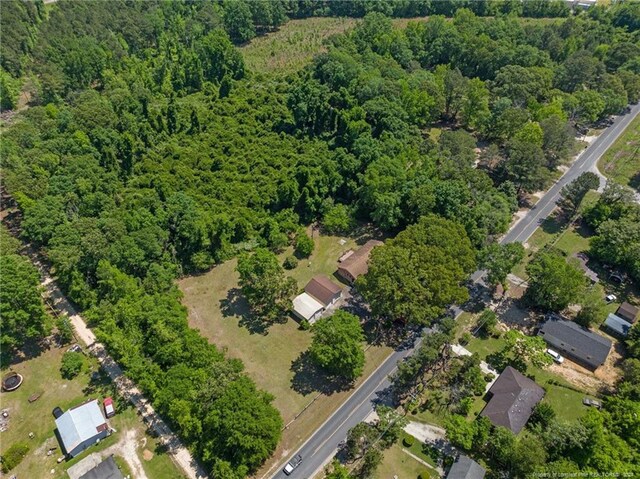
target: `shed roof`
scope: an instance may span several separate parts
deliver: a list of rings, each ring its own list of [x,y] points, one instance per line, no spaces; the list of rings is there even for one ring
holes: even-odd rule
[[[616,313],[618,316],[631,323],[634,323],[637,317],[640,310],[639,308],[634,306],[627,302],[623,302],[619,307]]]
[[[383,245],[383,242],[376,240],[369,240],[360,248],[342,262],[338,269],[347,272],[352,278],[356,278],[368,271],[368,259],[372,249],[377,246]]]
[[[55,420],[56,425],[65,450],[69,453],[82,443],[94,437],[107,429],[107,425],[100,408],[97,400],[93,400],[69,410]]]
[[[618,316],[616,314],[610,313],[604,323],[604,325],[612,331],[624,337],[626,337],[628,333],[632,326],[629,322]]]
[[[324,305],[308,294],[304,292],[293,299],[293,308],[296,313],[301,317],[308,321],[316,314],[320,311],[324,309]]]
[[[447,476],[447,479],[483,479],[486,473],[485,469],[476,462],[462,453],[455,461],[451,467]]]
[[[567,354],[594,368],[601,366],[605,361],[610,351],[612,344],[610,340],[579,325],[573,322],[560,319],[555,317],[550,317],[542,326],[539,333],[549,345],[562,350]]]
[[[113,456],[111,455],[101,462],[98,465],[81,476],[77,479],[124,479],[122,474],[114,460]]]
[[[310,280],[305,287],[305,292],[312,296],[320,302],[326,305],[330,304],[335,297],[341,293],[342,288],[337,285],[324,275],[317,275]]]
[[[516,434],[524,427],[532,413],[535,406],[544,396],[544,390],[533,381],[523,375],[512,367],[508,365],[488,391],[493,395],[481,413],[481,415],[487,417],[494,425],[506,427]]]

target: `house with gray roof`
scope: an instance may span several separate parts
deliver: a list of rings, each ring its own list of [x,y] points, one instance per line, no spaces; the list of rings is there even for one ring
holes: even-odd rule
[[[483,479],[486,473],[485,469],[476,462],[462,453],[455,461],[451,467],[447,476],[446,479]]]
[[[114,459],[113,455],[111,455],[94,467],[79,477],[78,479],[124,479],[124,478]]]
[[[611,340],[591,331],[586,328],[581,326],[574,322],[561,319],[555,316],[550,316],[540,329],[538,335],[542,337],[549,346],[559,353],[579,364],[591,370],[595,370],[605,362],[611,349],[612,344]]]
[[[607,318],[603,324],[603,328],[607,330],[613,334],[623,338],[627,336],[628,333],[632,326],[631,324],[615,314],[610,313]]]
[[[512,367],[507,366],[489,390],[490,399],[480,415],[486,417],[496,426],[501,426],[511,430],[514,434],[518,434],[526,424],[533,411],[534,407],[541,401],[545,394],[544,389]]]
[[[59,417],[55,419],[56,426],[63,450],[69,456],[74,457],[90,446],[98,442],[109,434],[109,429],[97,400],[92,400],[74,408],[71,408]]]

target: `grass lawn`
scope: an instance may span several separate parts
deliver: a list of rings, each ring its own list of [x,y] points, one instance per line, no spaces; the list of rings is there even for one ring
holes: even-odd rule
[[[240,49],[248,69],[255,72],[271,74],[288,74],[297,71],[309,63],[315,55],[325,50],[324,43],[326,39],[332,35],[341,33],[355,25],[358,20],[349,18],[331,18],[317,17],[316,18],[298,19],[291,20],[280,27],[277,31],[255,38]]]
[[[637,116],[629,125],[624,132],[599,160],[598,165],[599,170],[606,176],[621,184],[629,186],[640,192],[640,116]]]
[[[429,464],[435,468],[437,465],[433,458],[428,454],[428,448],[432,447],[426,445],[405,432],[402,432],[401,438],[399,443],[402,447]],[[405,438],[413,441],[412,445],[408,448],[403,441]]]
[[[86,357],[84,370],[75,378],[71,380],[62,379],[59,370],[62,356],[67,347],[42,351],[40,355],[13,365],[10,367],[24,376],[24,382],[18,390],[0,394],[1,407],[9,409],[9,429],[1,434],[0,453],[4,452],[15,442],[24,441],[31,447],[23,462],[10,472],[18,477],[33,478],[51,477],[53,479],[67,478],[67,469],[91,453],[101,451],[117,443],[126,431],[135,429],[138,438],[144,442],[145,427],[133,408],[123,402],[118,412],[108,423],[118,431],[96,445],[90,448],[72,460],[58,464],[57,459],[62,456],[59,444],[54,434],[55,424],[52,414],[53,407],[58,406],[64,410],[78,405],[91,398],[100,399],[113,393],[110,383],[91,381],[91,372],[98,370],[97,361],[91,357]],[[149,477],[161,479],[177,479],[182,477],[167,454],[159,454],[146,464],[140,451],[140,459],[144,466],[149,466]],[[29,404],[28,399],[33,394],[42,394],[37,401]],[[47,451],[51,448],[57,448],[51,456],[47,456]],[[158,474],[152,474],[153,470],[152,461],[157,467]],[[28,437],[31,432],[35,435],[32,439]],[[153,441],[149,436],[145,442]]]
[[[575,391],[564,386],[571,386],[568,382],[562,378],[545,370],[529,366],[528,373],[533,375],[537,384],[545,388],[547,392],[544,400],[550,403],[556,412],[559,419],[568,421],[572,421],[577,419],[586,413],[587,408],[582,405],[582,399],[586,393]],[[479,355],[483,360],[489,355],[499,351],[504,347],[504,340],[500,338],[475,338],[465,347],[470,351]],[[560,382],[563,386],[547,384],[550,379]]]
[[[378,467],[373,476],[377,479],[392,479],[397,476],[400,479],[417,479],[419,474],[425,472],[435,478],[440,477],[437,473],[414,459],[403,451],[403,447],[399,444],[396,444],[384,452],[384,457],[383,461]]]
[[[278,460],[304,441],[349,395],[351,387],[334,384],[312,367],[304,354],[311,343],[311,333],[300,329],[297,321],[289,317],[266,328],[262,322],[253,321],[237,287],[238,276],[234,269],[237,263],[235,259],[217,266],[205,274],[185,278],[179,281],[179,286],[184,294],[183,302],[189,310],[189,323],[213,343],[227,351],[228,355],[242,360],[246,371],[256,382],[258,386],[275,395],[275,403],[286,425],[314,399],[314,403],[283,432],[283,438],[273,460]],[[314,239],[316,246],[310,259],[301,260],[296,268],[285,273],[297,279],[300,289],[314,274],[323,273],[330,277],[336,268],[338,257],[344,252],[357,246],[353,239],[349,239],[344,245],[340,244],[340,236],[320,236],[316,233]],[[354,388],[375,369],[391,352],[389,347],[373,346],[367,349],[365,372]],[[289,249],[279,256],[281,260],[291,253]],[[262,472],[268,470],[268,463]]]

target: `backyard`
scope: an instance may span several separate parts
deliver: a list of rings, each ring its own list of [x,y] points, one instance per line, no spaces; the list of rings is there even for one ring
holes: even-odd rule
[[[630,186],[637,191],[640,191],[640,116],[637,116],[626,129],[624,132],[599,160],[598,167],[601,173],[621,184]]]
[[[130,463],[140,464],[149,478],[168,479],[178,479],[182,476],[167,454],[157,447],[156,440],[145,434],[145,426],[129,404],[120,402],[118,413],[108,421],[117,432],[100,442],[98,446],[92,447],[75,458],[58,464],[57,459],[63,455],[54,433],[55,425],[52,409],[59,406],[63,411],[82,403],[91,398],[101,399],[108,395],[114,396],[111,385],[95,373],[99,370],[95,358],[85,357],[82,372],[72,380],[62,379],[59,369],[66,348],[52,347],[27,360],[12,364],[11,370],[24,375],[24,383],[16,391],[1,393],[2,409],[8,410],[9,416],[8,429],[1,434],[0,453],[4,454],[9,447],[17,442],[26,442],[30,448],[26,458],[10,472],[18,477],[33,478],[50,477],[54,479],[68,478],[66,470],[93,452],[114,453],[117,462],[122,464],[127,454],[126,463],[131,470],[137,470]],[[34,395],[39,395],[38,399],[30,403],[28,399]],[[52,455],[46,454],[52,448]]]
[[[286,317],[280,322],[266,326],[260,321],[253,320],[237,286],[238,278],[235,268],[238,262],[234,259],[217,266],[205,274],[184,278],[178,284],[184,295],[183,302],[188,309],[190,326],[200,330],[202,334],[219,347],[225,349],[230,357],[242,359],[247,372],[259,386],[275,396],[274,404],[281,413],[285,424],[290,423],[298,414],[303,413],[284,430],[282,439],[271,463],[285,456],[302,443],[348,396],[351,390],[367,377],[391,353],[391,348],[386,346],[369,346],[366,351],[366,365],[362,377],[354,384],[342,384],[330,380],[313,366],[305,353],[311,343],[311,332],[302,330],[293,317]],[[356,240],[330,236],[314,234],[315,250],[309,259],[301,260],[296,268],[285,273],[296,279],[301,289],[312,276],[322,273],[330,277],[337,284],[341,284],[332,275],[336,268],[338,257],[349,249],[357,247]],[[289,248],[280,255],[280,261],[293,252]],[[266,472],[271,464],[267,463],[261,472]],[[358,243],[362,243],[367,238],[359,238]],[[312,401],[312,406],[304,410]]]
[[[423,461],[434,466],[433,460],[422,451],[422,443],[416,440],[410,448],[405,447],[401,440],[383,453],[385,454],[382,462],[373,475],[377,479],[390,479],[396,477],[400,479],[417,479],[420,474],[425,474],[432,478],[437,478],[441,476],[435,471],[419,461]]]

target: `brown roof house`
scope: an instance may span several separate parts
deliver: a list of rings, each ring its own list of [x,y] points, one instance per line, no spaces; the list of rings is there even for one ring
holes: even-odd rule
[[[616,312],[616,315],[630,323],[634,323],[637,317],[640,310],[639,308],[632,305],[627,302],[623,302],[620,306]]]
[[[326,307],[333,305],[342,295],[342,288],[334,283],[327,277],[323,275],[316,275],[307,284],[304,289],[306,293],[312,296]]]
[[[515,434],[519,433],[525,425],[532,413],[534,408],[544,397],[545,391],[533,381],[523,375],[511,366],[507,366],[489,390],[491,398],[480,415],[486,417],[496,426],[501,426],[511,430]]]
[[[351,284],[360,276],[367,273],[368,269],[368,261],[370,253],[374,247],[383,245],[382,241],[374,240],[369,240],[360,248],[341,262],[337,270],[338,275]]]

